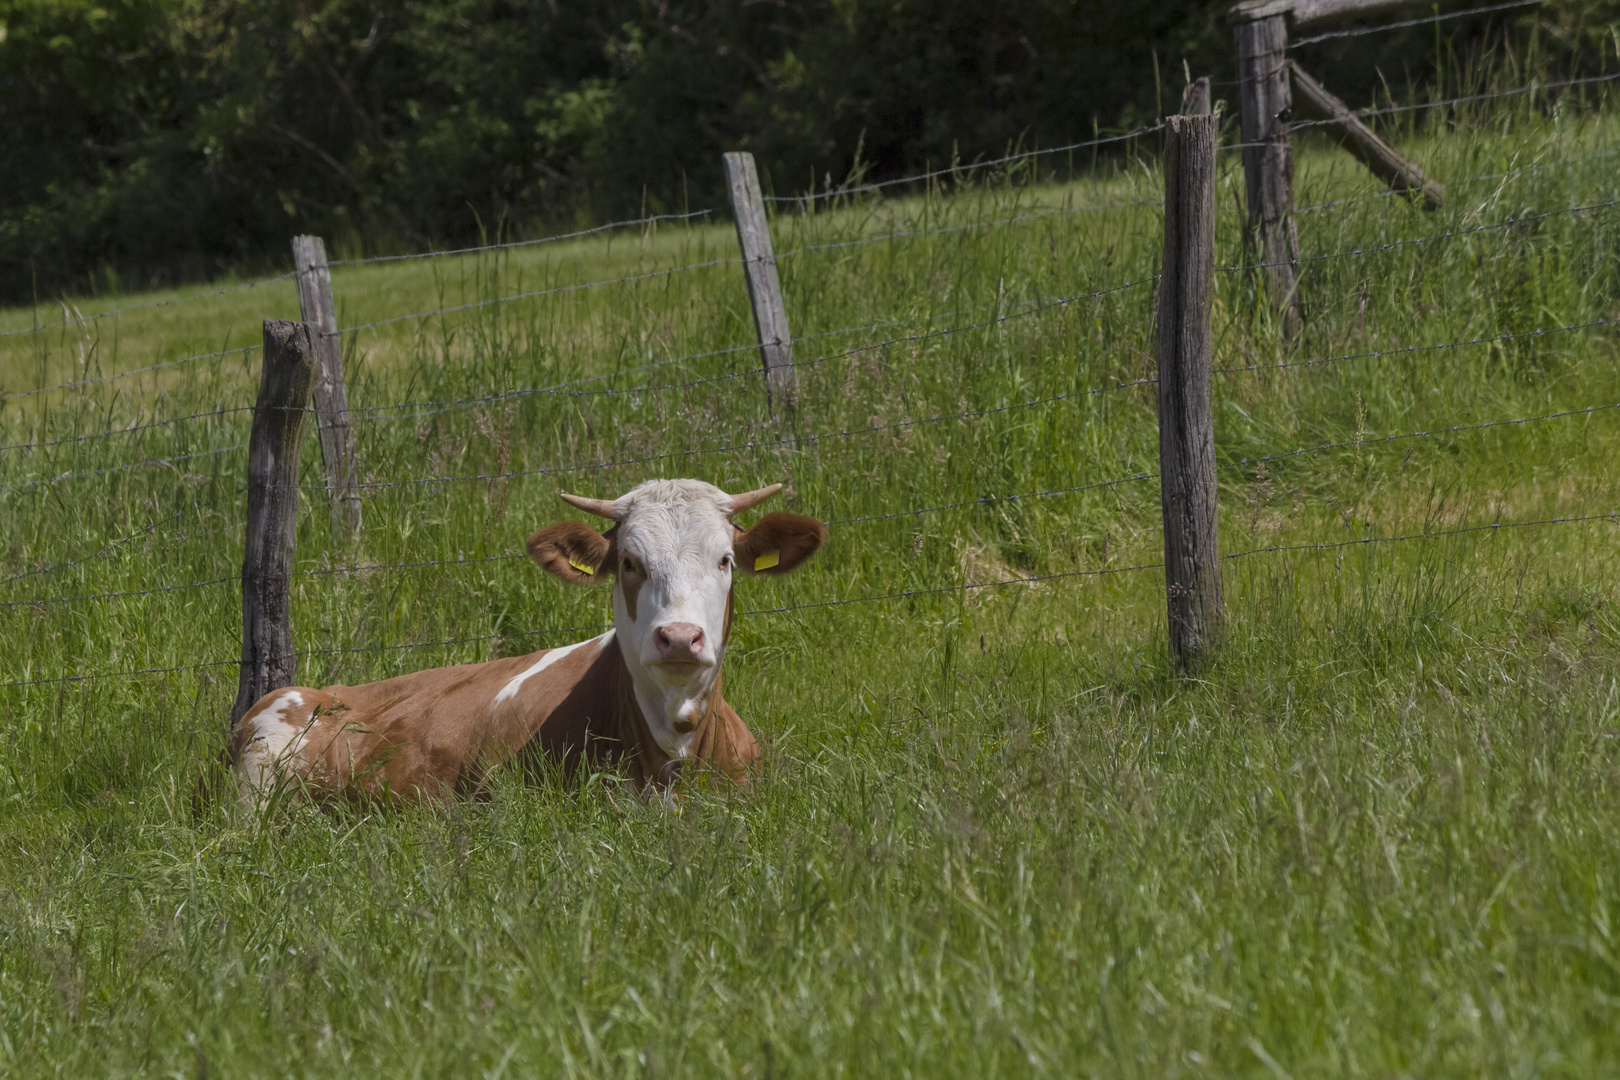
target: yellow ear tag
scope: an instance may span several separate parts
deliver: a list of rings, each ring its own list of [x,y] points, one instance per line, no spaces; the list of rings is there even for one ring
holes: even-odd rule
[[[780,563],[780,554],[779,550],[774,550],[756,557],[754,564],[754,571],[756,572],[775,567]]]
[[[571,557],[568,561],[569,565],[576,570],[586,575],[593,576],[596,572],[594,567],[583,563],[577,559]]]

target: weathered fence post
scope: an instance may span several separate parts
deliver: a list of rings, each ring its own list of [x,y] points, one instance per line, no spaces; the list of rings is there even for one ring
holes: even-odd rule
[[[1164,245],[1158,319],[1158,390],[1161,484],[1170,656],[1182,671],[1194,671],[1219,641],[1222,624],[1222,592],[1217,539],[1217,490],[1211,395],[1212,367],[1211,301],[1214,266],[1214,189],[1218,121],[1213,115],[1168,117],[1165,156]]]
[[[1273,308],[1281,314],[1285,336],[1292,337],[1300,325],[1298,289],[1299,242],[1293,217],[1290,78],[1285,56],[1287,44],[1287,21],[1277,3],[1251,0],[1232,9],[1238,60],[1242,153],[1245,175],[1248,242],[1266,268]]]
[[[361,500],[358,487],[359,477],[351,427],[329,267],[322,237],[297,235],[292,242],[302,319],[316,329],[315,347],[319,365],[314,391],[317,424],[331,505],[331,518],[334,535],[341,540],[353,537],[361,527]]]
[[[1183,90],[1181,114],[1186,115],[1205,115],[1210,113],[1212,109],[1211,81],[1205,76],[1189,82]]]
[[[249,440],[246,536],[242,576],[243,637],[238,694],[230,715],[233,727],[256,701],[271,690],[295,683],[296,665],[290,623],[290,577],[296,537],[299,447],[311,391],[317,380],[317,332],[306,323],[265,320],[262,374]]]
[[[1300,100],[1302,112],[1313,119],[1324,121],[1323,130],[1392,189],[1413,198],[1421,196],[1426,209],[1437,210],[1444,204],[1445,188],[1426,174],[1419,166],[1387,144],[1350,111],[1344,103],[1315,80],[1296,61],[1288,60],[1292,84]]]
[[[795,373],[792,364],[792,346],[763,199],[752,153],[731,152],[724,155],[725,171],[766,378],[768,400],[773,408],[790,410],[794,407]]]

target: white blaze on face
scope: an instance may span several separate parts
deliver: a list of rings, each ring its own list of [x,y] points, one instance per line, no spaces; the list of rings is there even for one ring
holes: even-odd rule
[[[616,634],[653,736],[671,757],[686,757],[696,723],[718,678],[725,646],[725,621],[734,563],[730,496],[712,485],[694,480],[652,481],[638,487],[615,503],[622,512],[616,534],[617,564],[613,598]],[[691,626],[702,632],[697,648],[661,649],[659,634],[675,627],[674,638],[691,637]]]

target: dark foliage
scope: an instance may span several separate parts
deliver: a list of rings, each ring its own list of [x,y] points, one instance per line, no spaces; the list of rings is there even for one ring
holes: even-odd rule
[[[1174,107],[1186,70],[1229,78],[1228,35],[1217,5],[1189,0],[1026,0],[729,0],[100,0],[13,0],[0,6],[0,301],[81,291],[154,284],[286,261],[286,239],[296,232],[320,232],[345,251],[399,249],[631,213],[720,203],[720,152],[747,148],[757,154],[769,185],[783,192],[999,153],[1013,145],[1057,145],[1137,122]],[[1433,33],[1410,32],[1328,50],[1320,62],[1353,75],[1336,87],[1353,100],[1366,100],[1379,83],[1426,77],[1441,46]],[[1463,23],[1448,29],[1443,52],[1453,50]]]

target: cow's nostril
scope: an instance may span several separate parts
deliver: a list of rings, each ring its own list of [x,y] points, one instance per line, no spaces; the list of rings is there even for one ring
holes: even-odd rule
[[[700,659],[706,639],[703,629],[695,624],[687,623],[672,623],[658,628],[655,635],[656,646],[661,660],[685,660],[688,656]]]

